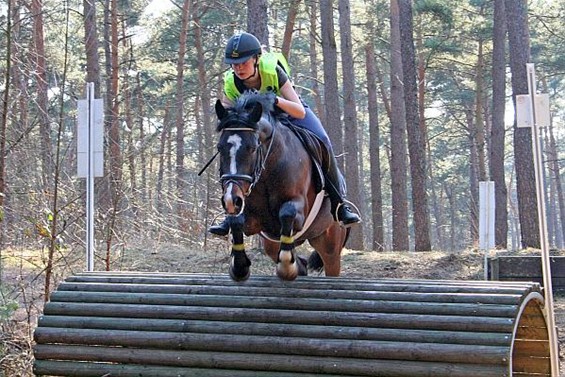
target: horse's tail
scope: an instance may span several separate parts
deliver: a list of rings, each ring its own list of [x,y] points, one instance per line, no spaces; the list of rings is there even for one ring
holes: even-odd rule
[[[309,270],[319,272],[321,272],[324,266],[323,260],[322,259],[318,252],[314,250],[311,254],[308,259],[307,265]]]

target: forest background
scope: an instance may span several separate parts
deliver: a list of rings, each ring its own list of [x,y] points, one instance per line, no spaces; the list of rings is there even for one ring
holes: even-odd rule
[[[515,128],[513,96],[526,93],[525,62],[536,63],[539,91],[550,94],[551,123],[542,128],[549,246],[563,249],[565,229],[565,207],[561,174],[564,152],[565,3],[546,0],[415,0],[228,1],[68,0],[0,0],[0,98],[0,253],[19,248],[43,251],[39,262],[46,278],[45,293],[49,291],[51,273],[62,274],[67,265],[85,258],[85,182],[76,176],[77,100],[84,98],[86,82],[95,83],[96,97],[104,100],[105,176],[96,179],[96,264],[110,270],[114,255],[130,245],[155,240],[204,249],[210,246],[205,229],[222,214],[216,165],[197,175],[215,151],[215,117],[212,106],[221,93],[224,72],[223,53],[226,40],[237,31],[250,30],[272,51],[282,51],[289,60],[296,89],[323,120],[347,178],[350,200],[357,205],[364,221],[354,229],[348,247],[357,250],[393,251],[466,250],[478,247],[479,181],[493,180],[496,185],[496,247],[502,249],[540,248],[530,130]]]

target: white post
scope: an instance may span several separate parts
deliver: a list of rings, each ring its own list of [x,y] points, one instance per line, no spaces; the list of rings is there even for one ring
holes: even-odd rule
[[[103,108],[102,99],[94,99],[94,83],[87,83],[86,90],[86,99],[78,101],[77,153],[77,175],[86,179],[86,271],[94,271],[94,253],[95,249],[94,234],[94,177],[103,175]]]
[[[545,300],[544,313],[548,327],[551,364],[551,374],[555,377],[559,376],[559,360],[558,341],[555,324],[552,283],[546,216],[546,205],[544,195],[545,190],[543,176],[543,159],[540,140],[539,128],[543,120],[549,118],[549,107],[546,109],[544,105],[548,105],[547,97],[541,95],[537,95],[536,89],[535,72],[534,64],[526,63],[530,105],[529,109],[532,138],[533,155],[535,172],[538,210],[538,217],[540,237],[540,241],[542,253],[542,265],[544,292]]]
[[[488,281],[488,254],[490,249],[494,248],[495,244],[495,182],[491,181],[480,181],[479,186],[479,249],[484,252],[484,279]]]
[[[94,271],[94,252],[95,248],[94,237],[94,111],[93,107],[94,93],[94,83],[87,83],[87,90],[88,112],[89,121],[88,119],[88,160],[87,193],[87,209],[86,213],[87,233],[86,264],[86,271]]]

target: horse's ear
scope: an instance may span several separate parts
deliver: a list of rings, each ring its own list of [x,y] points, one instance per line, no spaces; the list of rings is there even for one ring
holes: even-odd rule
[[[227,111],[223,105],[220,99],[218,99],[215,105],[215,108],[216,114],[219,120],[221,120],[227,116]]]
[[[250,116],[249,118],[251,122],[256,123],[260,120],[262,116],[263,110],[261,103],[257,102],[256,102],[250,114]]]

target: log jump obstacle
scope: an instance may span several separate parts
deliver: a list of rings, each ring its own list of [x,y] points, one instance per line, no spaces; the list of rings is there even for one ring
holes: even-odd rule
[[[547,326],[542,311],[544,300],[537,283],[511,282],[409,280],[381,280],[346,278],[301,277],[294,282],[284,282],[275,277],[254,276],[244,283],[234,283],[226,275],[88,272],[69,277],[53,292],[35,331],[34,368],[36,375],[71,376],[147,376],[156,377],[179,376],[259,377],[316,376],[482,376],[551,376]]]

